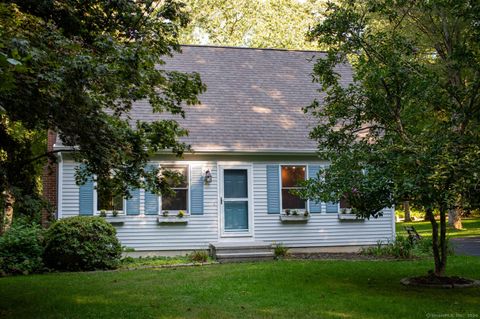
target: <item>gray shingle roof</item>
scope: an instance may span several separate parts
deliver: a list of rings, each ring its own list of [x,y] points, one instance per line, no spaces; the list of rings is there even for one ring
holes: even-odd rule
[[[308,135],[315,122],[310,116],[303,113],[302,108],[308,105],[316,98],[320,98],[318,83],[313,83],[311,75],[314,63],[323,53],[310,51],[290,51],[284,50],[202,46],[182,46],[182,52],[167,60],[166,69],[190,72],[195,71],[200,73],[202,80],[207,86],[207,91],[200,96],[201,105],[185,107],[186,119],[178,118],[179,123],[189,131],[189,136],[183,140],[190,144],[195,151],[266,152],[292,152],[313,151],[317,148],[315,141],[309,139]],[[165,114],[152,114],[149,105],[144,102],[138,102],[133,105],[132,115],[134,119],[149,120],[171,117]],[[351,69],[344,65],[338,69],[344,80],[351,80]]]

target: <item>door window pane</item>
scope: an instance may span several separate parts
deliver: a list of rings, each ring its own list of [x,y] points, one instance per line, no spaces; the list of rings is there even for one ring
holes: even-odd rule
[[[224,170],[224,198],[248,198],[248,185],[247,170]]]
[[[225,230],[228,231],[248,230],[248,201],[230,201],[225,203]]]

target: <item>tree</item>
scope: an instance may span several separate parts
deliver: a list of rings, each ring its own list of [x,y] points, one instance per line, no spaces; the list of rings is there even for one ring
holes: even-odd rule
[[[189,0],[187,3],[193,20],[181,34],[180,39],[181,43],[196,44],[214,44],[214,45],[281,48],[294,49],[318,49],[318,43],[307,41],[306,34],[310,27],[316,24],[321,12],[325,6],[325,0],[309,0],[305,1],[291,0],[272,0],[258,1],[242,0],[238,1],[232,0]]]
[[[405,216],[404,221],[406,222],[410,222],[413,220],[411,219],[410,204],[408,200],[406,201],[404,201],[403,204]]]
[[[179,156],[189,147],[177,140],[188,133],[174,121],[132,122],[129,117],[132,101],[148,99],[154,113],[167,112],[183,115],[182,103],[199,104],[197,96],[205,89],[198,74],[190,74],[164,70],[158,66],[164,63],[163,57],[180,50],[177,39],[180,28],[187,24],[188,18],[182,3],[171,0],[159,1],[110,1],[102,0],[74,1],[16,0],[0,4],[0,106],[0,188],[3,204],[0,229],[4,230],[11,221],[12,208],[32,193],[34,183],[31,179],[39,162],[45,163],[46,158],[55,159],[55,154],[35,147],[34,139],[48,130],[57,131],[65,146],[70,146],[76,160],[84,163],[77,173],[77,182],[82,183],[91,175],[109,182],[101,184],[128,197],[131,187],[142,187],[159,193],[168,190],[166,180],[157,178],[158,171],[144,169],[150,155],[162,149],[168,149]]]
[[[456,207],[472,207],[478,194],[480,170],[480,31],[479,27],[480,4],[473,1],[412,1],[372,0],[360,2],[344,0],[337,5],[330,2],[325,19],[311,31],[312,38],[329,48],[326,55],[318,60],[314,69],[315,80],[319,81],[326,94],[322,104],[316,100],[306,110],[318,117],[320,123],[311,133],[311,137],[317,139],[321,155],[330,160],[332,164],[309,183],[303,195],[328,201],[346,198],[359,215],[369,218],[381,215],[381,209],[408,198],[413,205],[425,209],[432,226],[433,253],[435,262],[434,274],[440,276],[444,274],[447,262],[446,213]],[[349,84],[339,80],[338,67],[346,62],[354,68],[354,80]],[[440,221],[436,221],[433,210],[439,209]]]

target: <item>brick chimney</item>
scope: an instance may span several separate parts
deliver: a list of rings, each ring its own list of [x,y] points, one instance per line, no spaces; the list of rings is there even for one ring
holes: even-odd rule
[[[57,164],[52,163],[49,159],[49,163],[45,165],[43,174],[42,178],[43,184],[43,195],[46,200],[52,205],[53,211],[51,212],[44,210],[42,212],[42,216],[41,221],[43,226],[47,227],[54,218],[57,210],[57,175],[58,171],[57,168]],[[53,151],[53,147],[55,143],[56,139],[56,133],[48,129],[47,148],[47,152]]]

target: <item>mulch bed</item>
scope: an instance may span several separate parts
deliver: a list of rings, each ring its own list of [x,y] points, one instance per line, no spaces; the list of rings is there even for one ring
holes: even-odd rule
[[[429,275],[409,278],[405,278],[401,280],[401,283],[408,286],[424,287],[437,288],[457,288],[480,287],[480,280],[475,280],[469,279],[456,276],[447,277],[441,276],[437,276],[433,275]]]

